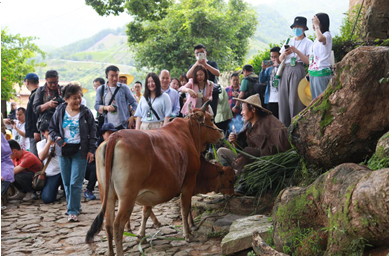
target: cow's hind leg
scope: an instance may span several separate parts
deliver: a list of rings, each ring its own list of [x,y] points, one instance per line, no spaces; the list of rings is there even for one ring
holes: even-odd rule
[[[115,194],[110,191],[108,197],[107,208],[106,212],[105,225],[108,243],[108,256],[114,256],[113,243],[113,224],[115,216],[115,206],[116,200],[114,195]]]
[[[160,223],[155,215],[151,209],[150,217],[153,223],[155,228],[159,228],[161,227],[161,223]]]
[[[131,222],[130,219],[131,218],[129,218],[127,223],[125,227],[125,230],[128,232],[132,232],[131,226],[130,223]]]
[[[114,222],[114,236],[116,248],[116,252],[118,256],[122,256],[124,255],[123,246],[123,237],[124,227],[127,222],[129,219],[133,210],[134,204],[134,202],[130,203],[123,203],[123,199],[121,202],[119,199],[119,207],[117,215]]]
[[[142,217],[141,225],[137,236],[138,240],[138,242],[142,241],[142,240],[145,236],[145,231],[147,219],[148,219],[152,212],[152,207],[150,206],[143,206],[143,210]]]

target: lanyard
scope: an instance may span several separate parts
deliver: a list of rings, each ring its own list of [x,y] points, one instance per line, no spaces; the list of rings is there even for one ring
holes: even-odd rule
[[[294,44],[295,48],[299,49],[298,48],[299,46],[305,38],[303,38],[299,43],[297,46],[298,47],[295,46],[296,42],[296,40],[295,38]],[[294,58],[295,56],[297,60],[297,53],[294,53]]]
[[[53,99],[52,98],[50,91],[46,85],[46,92],[49,99]],[[61,91],[59,87],[59,85],[57,89],[58,89],[58,96],[61,96]]]

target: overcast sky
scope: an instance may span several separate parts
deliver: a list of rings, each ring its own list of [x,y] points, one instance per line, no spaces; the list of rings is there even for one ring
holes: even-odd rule
[[[12,34],[20,33],[23,36],[33,36],[41,38],[33,42],[41,46],[47,46],[60,47],[91,36],[106,28],[116,28],[121,27],[128,23],[131,19],[129,15],[124,13],[119,16],[100,17],[91,7],[86,5],[84,0],[0,0],[0,24],[3,29],[6,25]],[[245,0],[253,4],[270,3],[275,0]]]

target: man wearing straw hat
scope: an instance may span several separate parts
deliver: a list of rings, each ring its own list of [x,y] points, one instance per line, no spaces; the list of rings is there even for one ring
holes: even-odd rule
[[[277,118],[272,115],[272,112],[262,107],[260,98],[258,94],[254,94],[246,99],[242,99],[234,98],[242,103],[242,109],[241,113],[246,123],[242,130],[237,134],[231,133],[229,137],[229,142],[233,144],[235,148],[241,148],[246,153],[256,157],[272,155],[286,151],[291,148],[290,144],[287,137],[287,129]],[[232,150],[225,148],[220,148],[217,153],[220,157],[228,162],[235,169],[238,176],[240,175],[245,165],[253,161],[251,158],[243,154],[236,155]]]

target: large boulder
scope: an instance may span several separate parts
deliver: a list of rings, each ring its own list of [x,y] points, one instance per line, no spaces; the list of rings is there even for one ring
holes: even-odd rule
[[[385,256],[389,251],[388,245],[389,237],[389,168],[372,171],[364,166],[351,163],[345,163],[322,175],[313,183],[306,188],[295,187],[284,189],[277,197],[273,210],[272,218],[274,226],[273,241],[277,250],[281,251],[288,247],[299,255],[362,255],[364,249],[385,249]]]
[[[308,162],[328,168],[347,162],[359,163],[373,154],[378,140],[389,128],[389,85],[388,81],[380,83],[381,78],[388,77],[389,71],[389,47],[359,47],[346,55],[341,62],[336,64],[336,72],[332,78],[326,90],[304,110],[294,118],[292,123],[288,130],[290,140],[297,150]]]
[[[376,151],[376,156],[380,159],[389,158],[389,132],[388,132],[383,136],[381,137],[377,144]]]

